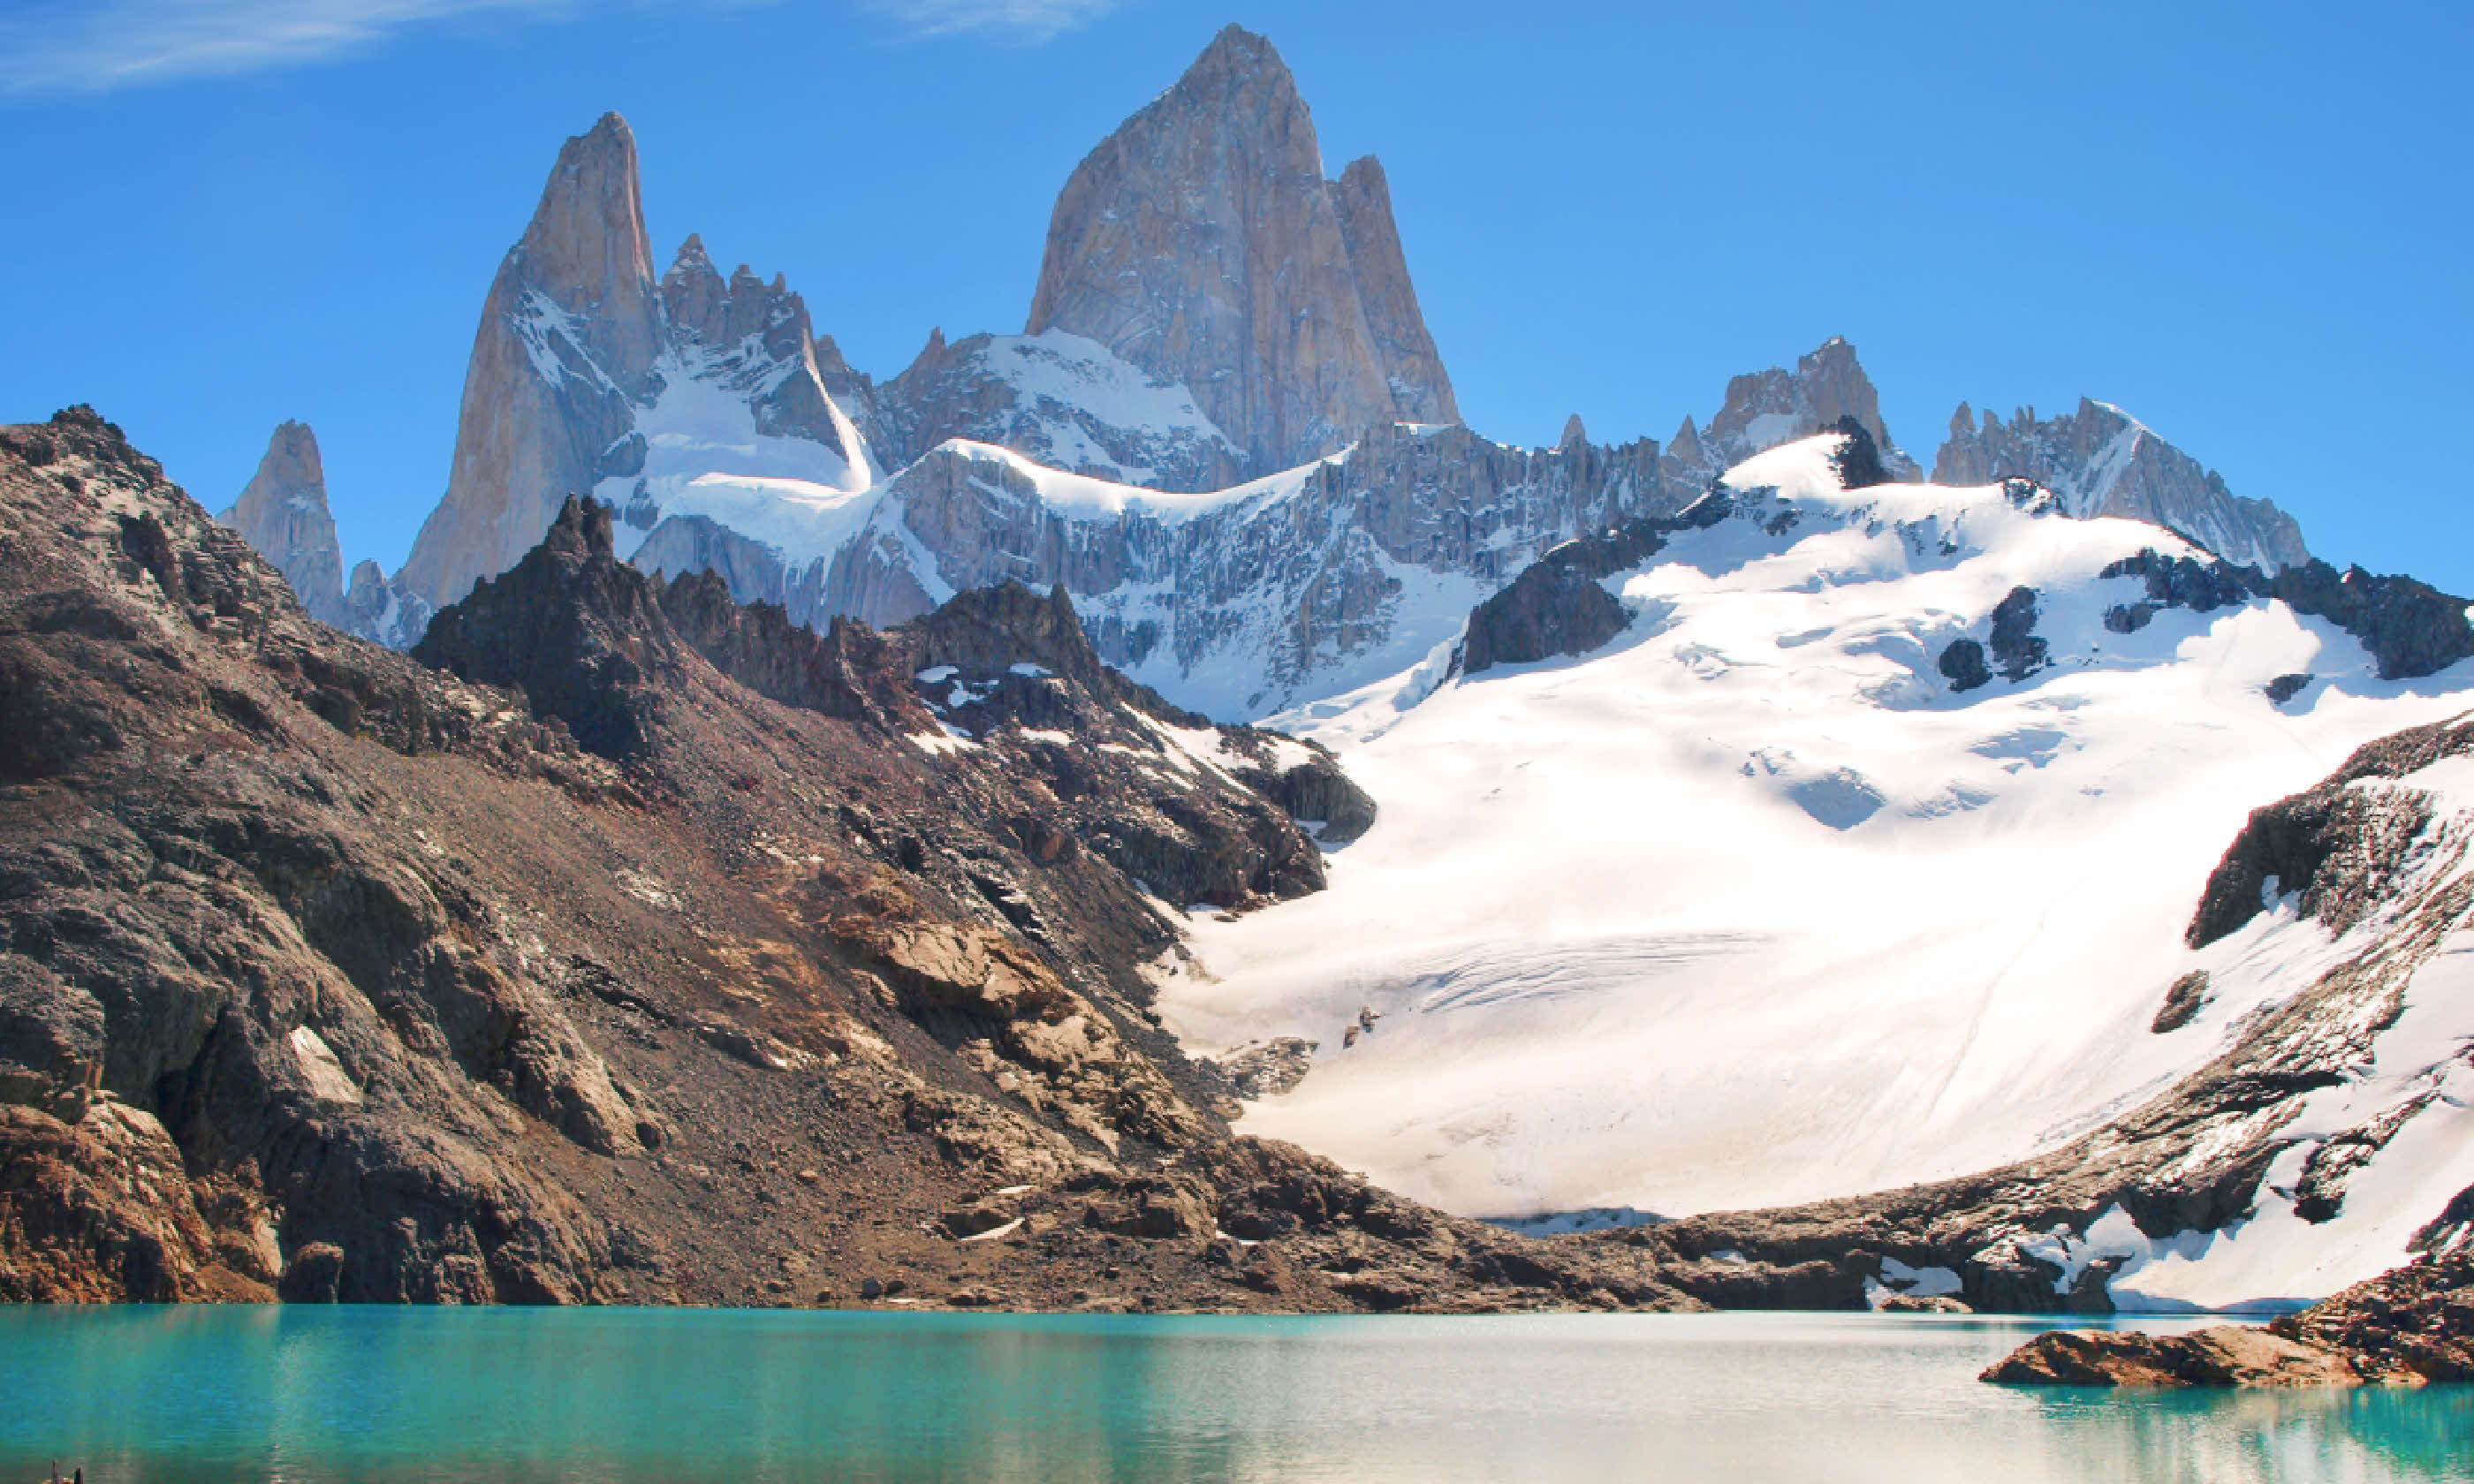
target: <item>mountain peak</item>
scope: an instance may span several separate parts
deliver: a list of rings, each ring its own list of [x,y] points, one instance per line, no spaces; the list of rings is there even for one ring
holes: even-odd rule
[[[1878,391],[1859,363],[1855,347],[1842,336],[1833,336],[1798,359],[1793,371],[1778,367],[1734,377],[1730,381],[1722,409],[1707,428],[1707,439],[1724,465],[1732,465],[1781,444],[1834,427],[1844,418],[1853,417],[1874,440],[1887,471],[1896,479],[1918,479],[1921,470],[1894,443],[1880,414]]]
[[[614,112],[604,114],[589,132],[565,141],[521,245],[536,283],[573,286],[595,303],[631,286],[648,286],[654,278],[651,251],[643,219],[636,141],[624,118]]]
[[[232,506],[218,516],[279,570],[312,616],[332,626],[345,626],[344,593],[340,550],[324,480],[322,459],[314,432],[304,421],[285,420],[276,428],[255,474]]]
[[[1283,59],[1269,38],[1232,22],[1219,31],[1178,81],[1177,88],[1200,83],[1211,83],[1225,77],[1263,76],[1273,84],[1295,91],[1294,78]]]
[[[1969,486],[2013,476],[2032,479],[2056,492],[2071,515],[2081,517],[2122,516],[2164,526],[2233,564],[2257,566],[2268,573],[2309,562],[2310,555],[2296,521],[2271,503],[2234,495],[2220,477],[2118,406],[2082,396],[2074,412],[2041,420],[2029,405],[2019,408],[2007,424],[1988,411],[1979,425],[1962,402],[1933,467],[1935,483]]]
[[[1312,118],[1285,63],[1266,38],[1235,26],[1223,29],[1177,83],[1131,116],[1079,163],[1057,199],[1026,334],[1060,329],[1088,338],[1153,377],[1182,383],[1207,417],[1244,449],[1259,473],[1332,452],[1370,428],[1398,420],[1457,421],[1450,391],[1408,282],[1382,169],[1369,158],[1338,182],[1326,181]]]

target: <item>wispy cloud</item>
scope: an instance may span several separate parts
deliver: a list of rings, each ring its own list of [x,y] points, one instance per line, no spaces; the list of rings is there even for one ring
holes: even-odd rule
[[[598,7],[688,5],[714,10],[769,5],[773,0],[0,0],[0,96],[102,92],[198,76],[228,75],[325,60],[366,51],[422,24],[486,14],[561,16]],[[859,10],[889,21],[915,37],[976,36],[985,39],[1034,43],[1098,20],[1123,0],[852,0]]]
[[[0,90],[11,93],[96,92],[204,75],[230,74],[329,59],[370,47],[421,23],[483,12],[560,13],[575,10],[575,0],[36,0],[0,18]]]
[[[1121,0],[859,0],[863,9],[891,21],[912,35],[925,37],[975,35],[994,39],[1032,43],[1088,25],[1119,7]]]

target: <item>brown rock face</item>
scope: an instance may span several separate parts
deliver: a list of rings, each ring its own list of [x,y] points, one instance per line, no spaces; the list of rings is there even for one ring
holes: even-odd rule
[[[1368,159],[1336,185],[1326,180],[1310,113],[1287,67],[1265,39],[1233,26],[1223,31],[1179,82],[1104,140],[1072,174],[1055,206],[1027,333],[1058,328],[1094,339],[1137,368],[1185,384],[1204,412],[1254,460],[1259,473],[1331,452],[1377,422],[1454,420],[1458,410],[1411,291],[1380,167]]]
[[[2011,1384],[2174,1387],[2195,1386],[2285,1387],[2377,1383],[2409,1385],[2474,1380],[2474,1250],[2457,1250],[2402,1265],[2264,1328],[2228,1325],[2172,1337],[2137,1332],[2060,1331],[2040,1336],[1982,1374],[1982,1380]]]
[[[287,421],[277,427],[257,470],[233,506],[216,517],[236,531],[281,571],[312,616],[340,628],[346,620],[339,543],[329,511],[319,449],[313,431],[304,422]]]
[[[2370,1377],[2341,1352],[2248,1327],[2224,1325],[2182,1335],[2158,1336],[2135,1331],[2122,1332],[2060,1330],[2042,1335],[1983,1373],[1979,1379],[2003,1384],[2156,1387],[2226,1386],[2283,1387],[2359,1384]]]
[[[1148,965],[1177,947],[1180,901],[1262,909],[1321,883],[1313,844],[1251,778],[1292,749],[1174,711],[1099,664],[1062,595],[976,591],[890,634],[844,622],[818,635],[697,574],[665,586],[614,559],[607,507],[568,501],[544,546],[441,615],[421,653],[486,682],[463,681],[308,621],[279,575],[87,410],[0,431],[0,1301],[285,1297],[288,1301],[866,1303],[902,1295],[1023,1307],[1262,1308],[1688,1306],[1649,1252],[1561,1250],[1413,1206],[1293,1148],[1228,1137],[1220,1076],[1186,1061],[1151,1017]]]

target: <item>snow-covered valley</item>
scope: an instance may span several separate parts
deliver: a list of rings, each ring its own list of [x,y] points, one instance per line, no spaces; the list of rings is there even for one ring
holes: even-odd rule
[[[2023,511],[2010,490],[1901,485],[1842,491],[1824,437],[1774,450],[1730,472],[1737,512],[1609,582],[1634,621],[1600,652],[1433,682],[1433,666],[1274,719],[1332,748],[1383,809],[1374,830],[1333,856],[1329,892],[1278,910],[1195,924],[1199,968],[1172,979],[1163,1006],[1189,1047],[1205,1053],[1285,1035],[1320,1041],[1311,1072],[1294,1090],[1250,1105],[1244,1130],[1298,1140],[1448,1209],[1494,1215],[1624,1205],[1672,1214],[1807,1201],[1985,1169],[2075,1137],[2206,1062],[2251,1012],[2300,991],[2341,955],[2322,926],[2273,914],[2196,952],[2182,938],[2209,872],[2252,807],[2316,782],[2368,738],[2463,711],[2474,666],[2388,682],[2353,636],[2268,600],[2199,613],[2170,608],[2132,634],[2107,628],[2106,612],[2142,597],[2138,579],[2097,574],[2142,550],[2191,551],[2153,525]],[[1933,661],[2019,586],[2032,587],[2048,666],[1956,694]],[[2176,1034],[2149,1030],[2170,985],[2195,969],[2210,969],[2216,996]],[[2368,1260],[2374,1271],[2431,1211],[2403,1201]],[[2281,706],[2266,687],[2300,673],[2314,678]],[[2428,1172],[2442,1200],[2474,1171]],[[1375,1028],[1342,1046],[1362,1006]]]

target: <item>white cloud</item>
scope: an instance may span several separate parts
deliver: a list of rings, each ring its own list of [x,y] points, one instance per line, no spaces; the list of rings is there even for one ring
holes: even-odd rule
[[[201,75],[230,74],[323,60],[367,48],[417,23],[488,12],[555,13],[573,10],[572,0],[55,0],[36,3],[0,20],[0,92],[98,92]]]
[[[713,10],[766,5],[773,0],[0,0],[0,95],[101,92],[190,77],[232,74],[328,60],[365,50],[422,23],[486,14],[561,16],[596,5],[692,5]],[[1036,42],[1099,19],[1123,0],[854,0],[861,10],[891,21],[914,36],[980,36],[987,39]]]
[[[970,35],[1034,43],[1092,23],[1117,8],[1122,0],[860,0],[863,8],[903,27],[913,35],[925,37]]]

